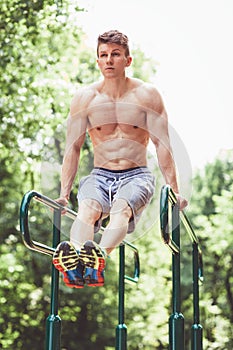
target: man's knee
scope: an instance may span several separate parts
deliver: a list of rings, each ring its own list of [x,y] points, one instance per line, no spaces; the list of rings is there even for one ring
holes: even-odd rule
[[[85,199],[79,204],[78,213],[78,217],[79,219],[88,223],[93,224],[101,217],[102,212],[102,208],[100,204],[95,200],[91,199]]]
[[[112,206],[110,213],[111,216],[118,216],[124,217],[129,220],[131,218],[132,214],[132,210],[130,206],[128,204],[126,200],[122,199],[118,199],[116,200],[115,200]]]

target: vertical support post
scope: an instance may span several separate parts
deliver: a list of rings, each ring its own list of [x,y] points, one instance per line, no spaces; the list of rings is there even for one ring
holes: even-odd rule
[[[52,264],[51,285],[51,299],[50,314],[46,321],[46,350],[60,350],[61,344],[61,319],[58,314],[58,302],[59,280],[59,272]],[[54,208],[53,225],[53,249],[60,243],[60,238],[61,216],[61,211]]]
[[[194,318],[191,333],[192,331],[191,344],[191,350],[201,350],[203,349],[202,342],[202,327],[200,324],[199,300],[199,258],[198,245],[195,241],[193,244],[193,302]]]
[[[177,254],[173,254],[172,259],[172,278],[173,284],[172,289],[172,303],[173,313],[170,317],[169,322],[169,350],[184,350],[184,317],[181,312],[181,299],[180,276],[180,255],[178,252]],[[178,204],[174,204],[176,205],[172,205],[172,239],[180,249],[180,224],[179,209]]]
[[[127,328],[124,322],[124,304],[125,300],[124,296],[125,292],[125,284],[124,280],[125,272],[125,245],[121,244],[119,248],[119,296],[118,317],[118,325],[116,329],[116,350],[127,350]]]

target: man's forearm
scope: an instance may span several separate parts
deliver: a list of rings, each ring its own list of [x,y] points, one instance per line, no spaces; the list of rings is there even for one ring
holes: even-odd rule
[[[160,167],[161,169],[161,171],[165,180],[166,184],[170,185],[173,190],[175,193],[179,193],[177,181],[177,178],[175,169],[175,165],[171,165],[173,166],[166,166]]]
[[[161,146],[161,147],[157,149],[158,162],[163,176],[167,185],[168,183],[172,188],[174,192],[179,193],[177,179],[175,163],[172,155],[171,150],[169,150]]]
[[[73,183],[77,172],[78,164],[78,159],[77,155],[74,157],[68,157],[64,158],[63,165],[62,164],[61,182],[61,186],[60,197],[66,198],[68,200],[69,198]]]

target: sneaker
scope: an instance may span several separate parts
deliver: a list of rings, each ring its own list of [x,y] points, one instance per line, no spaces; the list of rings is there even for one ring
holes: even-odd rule
[[[63,272],[63,280],[66,285],[67,286],[71,288],[83,288],[84,286],[84,277],[83,279],[84,272],[84,268],[85,268],[79,261],[76,269],[72,270],[68,270]]]
[[[73,245],[69,241],[64,241],[59,244],[56,249],[53,256],[53,263],[56,269],[63,273],[63,278],[64,282],[68,287],[75,288],[83,288],[84,284],[83,274],[84,272],[84,265],[79,261],[79,257],[77,252]]]
[[[89,286],[103,286],[104,284],[104,275],[105,261],[105,257],[103,252],[99,246],[94,242],[89,240],[90,241],[85,242],[83,246],[81,247],[79,255],[79,260],[85,267],[84,279],[86,284]]]

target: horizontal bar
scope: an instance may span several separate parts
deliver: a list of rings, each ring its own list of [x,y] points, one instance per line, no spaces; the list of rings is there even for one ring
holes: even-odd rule
[[[169,225],[169,215],[168,200],[173,205],[177,204],[177,199],[175,193],[169,185],[162,186],[160,201],[160,221],[162,236],[164,243],[168,245],[171,250],[173,254],[177,254],[181,251],[179,249],[173,241],[170,234]],[[197,236],[194,231],[190,222],[184,210],[179,210],[180,217],[183,224],[187,231],[192,242],[198,245],[199,241]],[[200,281],[203,281],[203,271],[202,252],[199,246],[198,247],[199,271],[199,277]]]
[[[162,191],[161,189],[160,206],[160,225],[162,236],[164,242],[171,250],[173,254],[178,254],[180,253],[180,249],[177,244],[173,241],[169,231],[169,198],[173,205],[176,203],[176,198],[174,194],[174,192],[170,192],[170,186],[166,185],[168,186],[163,186]]]
[[[37,194],[34,198],[36,201],[41,202],[47,206],[53,209],[64,210],[65,212],[65,214],[63,214],[73,220],[77,217],[77,213],[70,209],[70,208],[63,206],[57,202],[41,194],[37,193]],[[134,252],[138,252],[137,248],[126,240],[123,240],[122,243],[123,243],[131,248]],[[104,228],[105,227],[101,227],[102,231]]]
[[[30,204],[32,199],[42,203],[48,207],[52,209],[61,211],[65,211],[65,215],[73,220],[77,217],[77,213],[69,208],[63,206],[57,202],[42,194],[33,190],[26,193],[23,198],[21,203],[20,212],[20,228],[23,238],[24,244],[30,249],[48,255],[53,256],[55,249],[44,244],[38,242],[31,239],[31,236],[29,231],[28,218],[28,212]],[[137,283],[139,278],[140,271],[139,254],[137,248],[126,240],[123,240],[122,243],[129,247],[134,253],[134,265],[135,263],[134,275],[133,277],[125,276],[125,279],[132,282]]]
[[[132,244],[125,240],[123,240],[123,243],[127,246],[133,251],[134,255],[134,274],[133,278],[126,275],[124,276],[125,280],[130,282],[137,283],[139,279],[140,271],[140,266],[139,253],[137,248]]]
[[[76,219],[77,213],[70,209],[70,208],[63,206],[57,202],[37,192],[36,191],[37,195],[33,198],[39,202],[41,202],[47,206],[53,209],[58,210],[65,211],[65,213],[64,215],[74,220]]]
[[[160,200],[161,206],[161,211],[163,215],[163,212],[168,211],[168,200],[170,200],[170,201],[173,205],[177,203],[177,199],[172,189],[169,185],[165,185],[162,189],[161,194],[161,202]],[[198,238],[195,233],[187,216],[183,210],[181,210],[180,213],[180,217],[190,237],[192,242],[199,243]],[[167,236],[169,235],[169,232],[164,232],[165,228],[165,225],[161,227],[162,231],[162,232],[165,236],[165,241],[169,240]],[[166,219],[168,220],[168,216]],[[167,223],[162,223],[165,224]]]
[[[24,244],[30,249],[48,255],[53,256],[55,249],[44,244],[38,242],[31,239],[31,236],[29,231],[28,216],[28,212],[30,204],[32,199],[36,200],[55,210],[59,210],[60,211],[65,210],[66,212],[64,215],[71,217],[73,220],[77,214],[68,208],[61,205],[55,201],[43,195],[36,191],[33,190],[26,193],[23,198],[21,203],[20,212],[20,227],[23,238]]]
[[[198,237],[196,235],[193,229],[187,216],[184,211],[180,211],[180,215],[182,222],[184,225],[190,237],[192,242],[195,243],[199,243]]]

